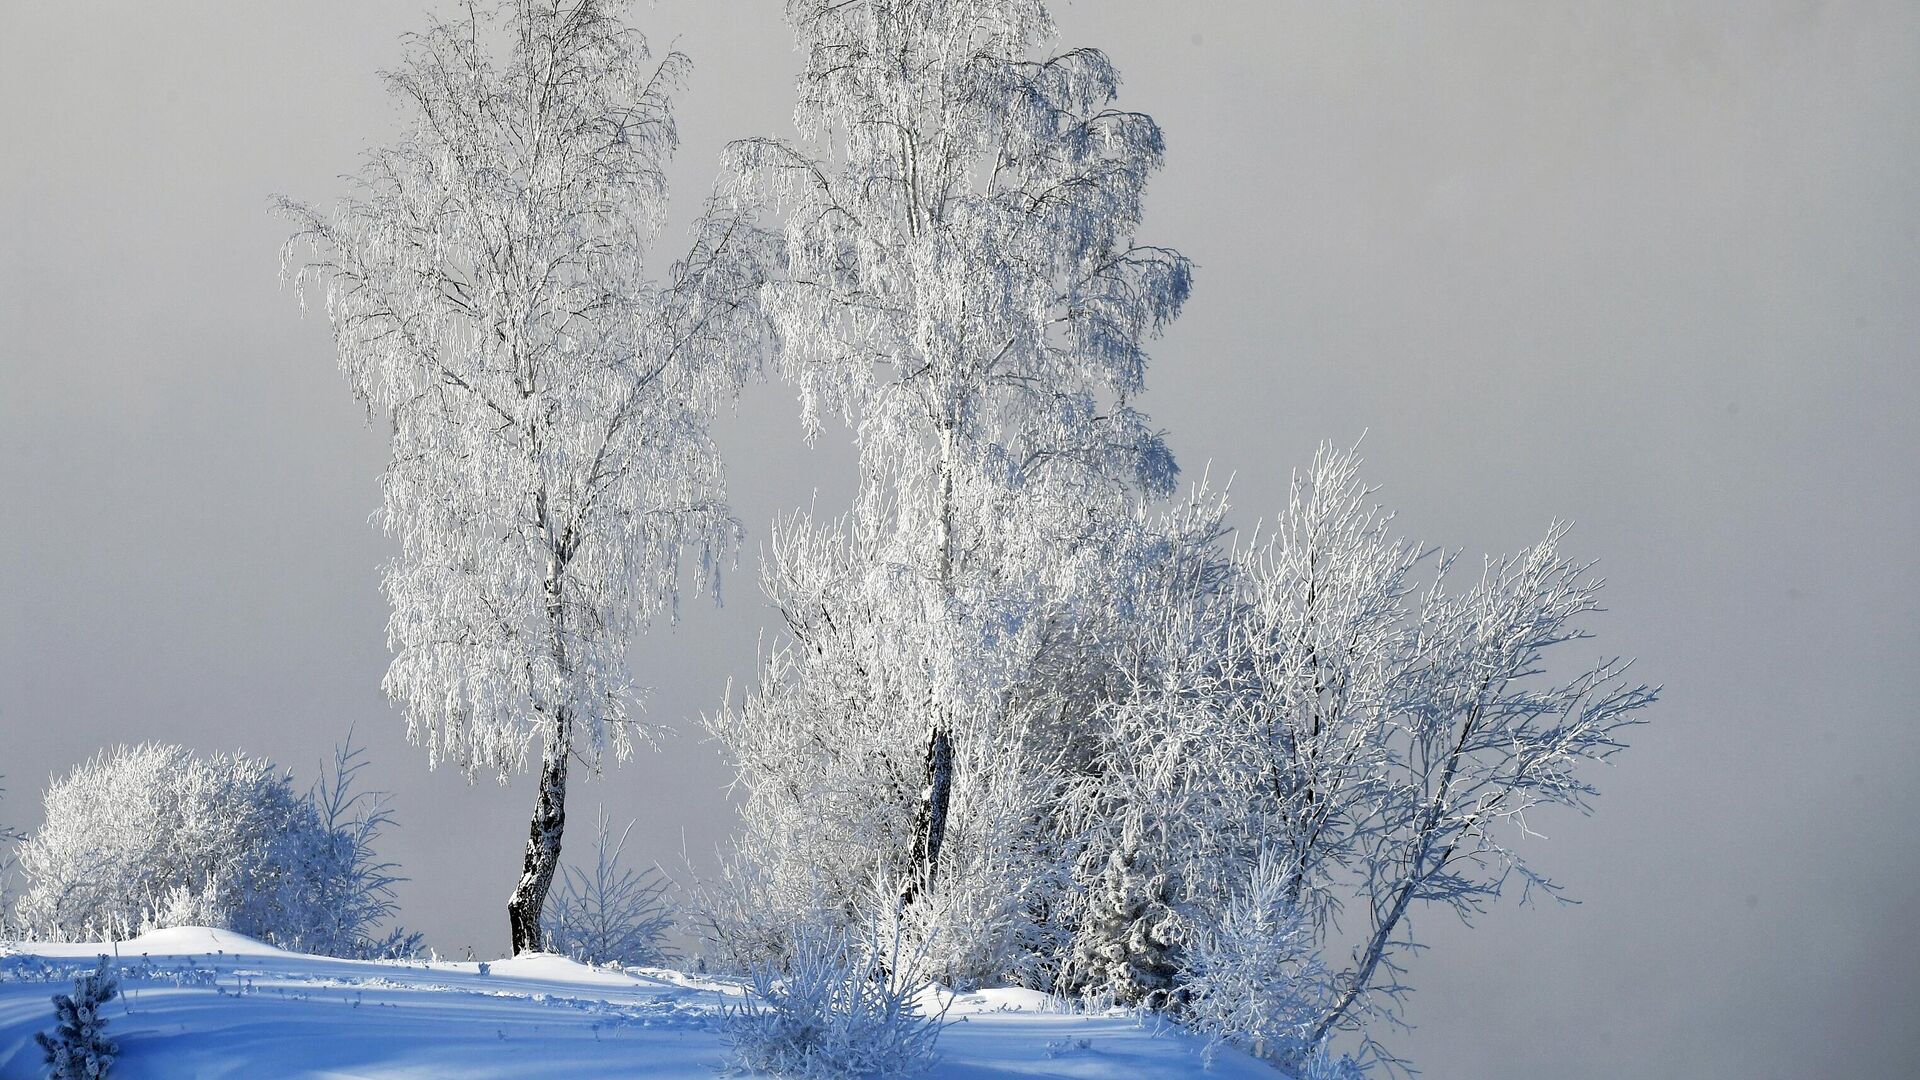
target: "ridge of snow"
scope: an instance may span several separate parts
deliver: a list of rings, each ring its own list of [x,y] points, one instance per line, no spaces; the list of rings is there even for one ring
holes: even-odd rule
[[[549,953],[477,962],[351,961],[284,952],[229,931],[184,926],[117,943],[122,995],[104,1011],[108,1035],[121,1043],[114,1080],[157,1080],[267,1076],[304,1080],[413,1080],[452,1076],[489,1080],[520,1078],[710,1080],[729,1059],[724,1034],[726,1008],[743,994],[736,983],[664,970],[592,968]],[[1200,1080],[1284,1080],[1281,1073],[1236,1051],[1222,1049],[1209,1069],[1202,1061],[1204,1041],[1164,1022],[1123,1010],[1102,1014],[1080,1013],[1039,991],[1005,988],[959,993],[936,989],[930,1006],[947,1005],[947,1026],[931,1080]],[[39,1075],[40,1053],[31,1036],[54,1022],[49,1000],[114,944],[26,942],[0,950],[0,1077]]]

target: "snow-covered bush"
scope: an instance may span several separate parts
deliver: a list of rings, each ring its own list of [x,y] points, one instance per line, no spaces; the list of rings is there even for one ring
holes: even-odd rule
[[[728,1037],[739,1072],[802,1080],[851,1080],[855,1078],[902,1078],[921,1075],[936,1062],[936,1043],[944,1022],[944,1010],[931,1016],[922,1011],[920,1001],[937,996],[925,976],[921,953],[904,948],[899,928],[872,924],[865,935],[852,934],[837,924],[801,927],[791,936],[791,951],[783,964],[764,963],[751,971],[751,997],[728,1015]]]
[[[638,872],[620,863],[625,843],[632,827],[631,822],[616,838],[603,807],[596,816],[595,861],[590,869],[567,864],[547,900],[542,919],[547,948],[588,964],[615,964],[664,967],[675,958],[663,939],[675,921],[673,911],[664,896],[671,884],[655,866]]]
[[[19,861],[27,885],[17,907],[22,922],[36,935],[60,938],[120,938],[180,917],[264,938],[280,926],[276,907],[295,886],[295,853],[316,842],[322,829],[315,811],[268,762],[235,754],[198,760],[182,747],[145,744],[100,753],[48,788],[43,826],[21,846]]]
[[[394,821],[385,791],[355,789],[359,773],[366,765],[363,748],[354,746],[351,731],[346,741],[336,748],[331,770],[325,770],[306,796],[319,817],[321,828],[317,841],[298,850],[304,860],[298,876],[305,884],[289,896],[295,908],[288,912],[289,947],[326,955],[366,959],[404,958],[418,952],[422,935],[395,927],[383,935],[378,927],[396,912],[393,886],[403,880],[395,873],[397,865],[379,858],[374,844]]]
[[[1244,884],[1223,897],[1205,898],[1193,906],[1196,925],[1186,934],[1185,963],[1180,975],[1180,1010],[1191,1026],[1217,1040],[1290,1066],[1310,1059],[1319,1048],[1304,1041],[1323,1012],[1327,977],[1317,961],[1316,944],[1311,925],[1288,899],[1285,862],[1263,849]]]
[[[20,846],[19,865],[26,884],[15,911],[26,933],[54,940],[122,938],[154,928],[181,925],[214,925],[295,950],[359,956],[373,946],[374,925],[391,912],[391,866],[374,861],[371,842],[390,819],[378,797],[350,791],[359,753],[345,747],[338,753],[332,781],[303,796],[270,762],[232,753],[200,759],[178,746],[147,744],[102,752],[50,786],[45,797],[45,823]]]
[[[106,1076],[118,1052],[117,1044],[103,1035],[107,1021],[100,1015],[100,1007],[117,996],[117,978],[109,969],[109,960],[103,954],[95,971],[77,977],[72,995],[58,994],[53,997],[57,1022],[54,1034],[36,1033],[35,1039],[44,1052],[53,1080],[97,1080]]]

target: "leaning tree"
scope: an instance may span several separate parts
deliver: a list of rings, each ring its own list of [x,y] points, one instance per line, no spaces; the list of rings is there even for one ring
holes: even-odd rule
[[[625,653],[634,634],[677,601],[682,555],[695,552],[712,586],[739,533],[723,502],[723,475],[708,421],[756,363],[757,236],[735,218],[706,214],[688,255],[656,280],[643,256],[663,217],[666,162],[677,141],[669,100],[690,65],[677,51],[655,63],[617,0],[511,0],[476,6],[409,37],[404,63],[384,77],[410,121],[399,140],[370,154],[349,195],[330,213],[281,199],[297,228],[286,257],[299,282],[323,287],[341,366],[356,394],[390,423],[392,457],[383,477],[385,525],[401,544],[384,575],[393,661],[383,686],[404,709],[410,738],[467,772],[524,770],[538,747],[539,785],[521,876],[508,902],[514,952],[538,948],[541,909],[560,856],[569,760],[598,769],[608,745],[623,759],[637,730]]]

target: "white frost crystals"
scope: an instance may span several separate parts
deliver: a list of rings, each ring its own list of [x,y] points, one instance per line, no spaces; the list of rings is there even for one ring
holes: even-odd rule
[[[608,744],[623,757],[636,730],[626,652],[636,632],[677,603],[682,552],[695,552],[712,586],[739,533],[724,504],[722,465],[707,433],[710,417],[757,364],[762,344],[753,302],[760,279],[758,233],[737,217],[718,213],[701,221],[691,252],[655,280],[643,255],[664,208],[665,164],[677,141],[668,99],[689,68],[678,52],[655,63],[617,0],[569,5],[553,0],[479,4],[412,37],[405,63],[386,78],[413,122],[404,138],[371,154],[350,195],[329,214],[283,199],[279,206],[299,227],[285,254],[299,281],[323,288],[342,368],[355,392],[390,424],[393,455],[383,478],[385,522],[402,547],[385,572],[394,658],[384,684],[431,758],[507,776],[539,747],[541,781],[523,878],[511,902],[515,950],[538,948],[538,912],[558,861],[569,758],[598,767]]]
[[[806,424],[837,413],[853,426],[862,473],[851,512],[834,522],[799,514],[777,524],[765,580],[787,631],[750,694],[711,720],[747,791],[743,856],[760,864],[753,878],[796,918],[822,893],[846,912],[876,866],[901,880],[909,921],[941,922],[939,974],[958,981],[1040,977],[1031,960],[1058,934],[1042,915],[1061,882],[1048,808],[1082,717],[1084,639],[1138,499],[1168,493],[1175,472],[1170,452],[1133,401],[1144,386],[1145,342],[1175,318],[1189,291],[1189,263],[1174,251],[1134,243],[1146,180],[1161,162],[1161,132],[1148,116],[1111,107],[1119,76],[1098,50],[1051,51],[1053,26],[1042,5],[1026,0],[794,1],[786,10],[805,64],[797,107],[800,141],[744,140],[731,149],[740,204],[770,203],[783,222],[787,264],[765,289],[784,374],[798,389]]]
[[[348,747],[339,751],[331,778],[303,797],[270,762],[235,754],[197,758],[179,746],[144,744],[100,753],[48,787],[44,824],[19,847],[19,868],[26,885],[14,912],[24,933],[48,941],[123,939],[154,928],[194,925],[227,928],[283,948],[341,956],[364,956],[382,945],[375,927],[392,913],[393,868],[373,855],[373,843],[391,820],[378,793],[352,791],[358,755]]]

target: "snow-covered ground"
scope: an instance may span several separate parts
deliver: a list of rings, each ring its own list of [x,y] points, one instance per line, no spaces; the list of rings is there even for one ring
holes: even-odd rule
[[[230,932],[182,927],[118,943],[122,996],[103,1010],[122,1053],[112,1075],[119,1080],[154,1078],[572,1078],[712,1078],[728,1058],[721,1025],[726,1002],[739,997],[738,987],[666,971],[619,974],[545,954],[481,963],[368,963],[286,953]],[[1203,1068],[1200,1039],[1134,1015],[1067,1013],[1032,990],[989,990],[952,999],[935,1079],[1056,1078],[1083,1080],[1200,1076],[1275,1080],[1281,1074],[1237,1052],[1221,1051],[1210,1070]],[[51,994],[70,990],[72,978],[113,945],[24,943],[0,949],[0,1078],[44,1076],[33,1032],[52,1027]]]

